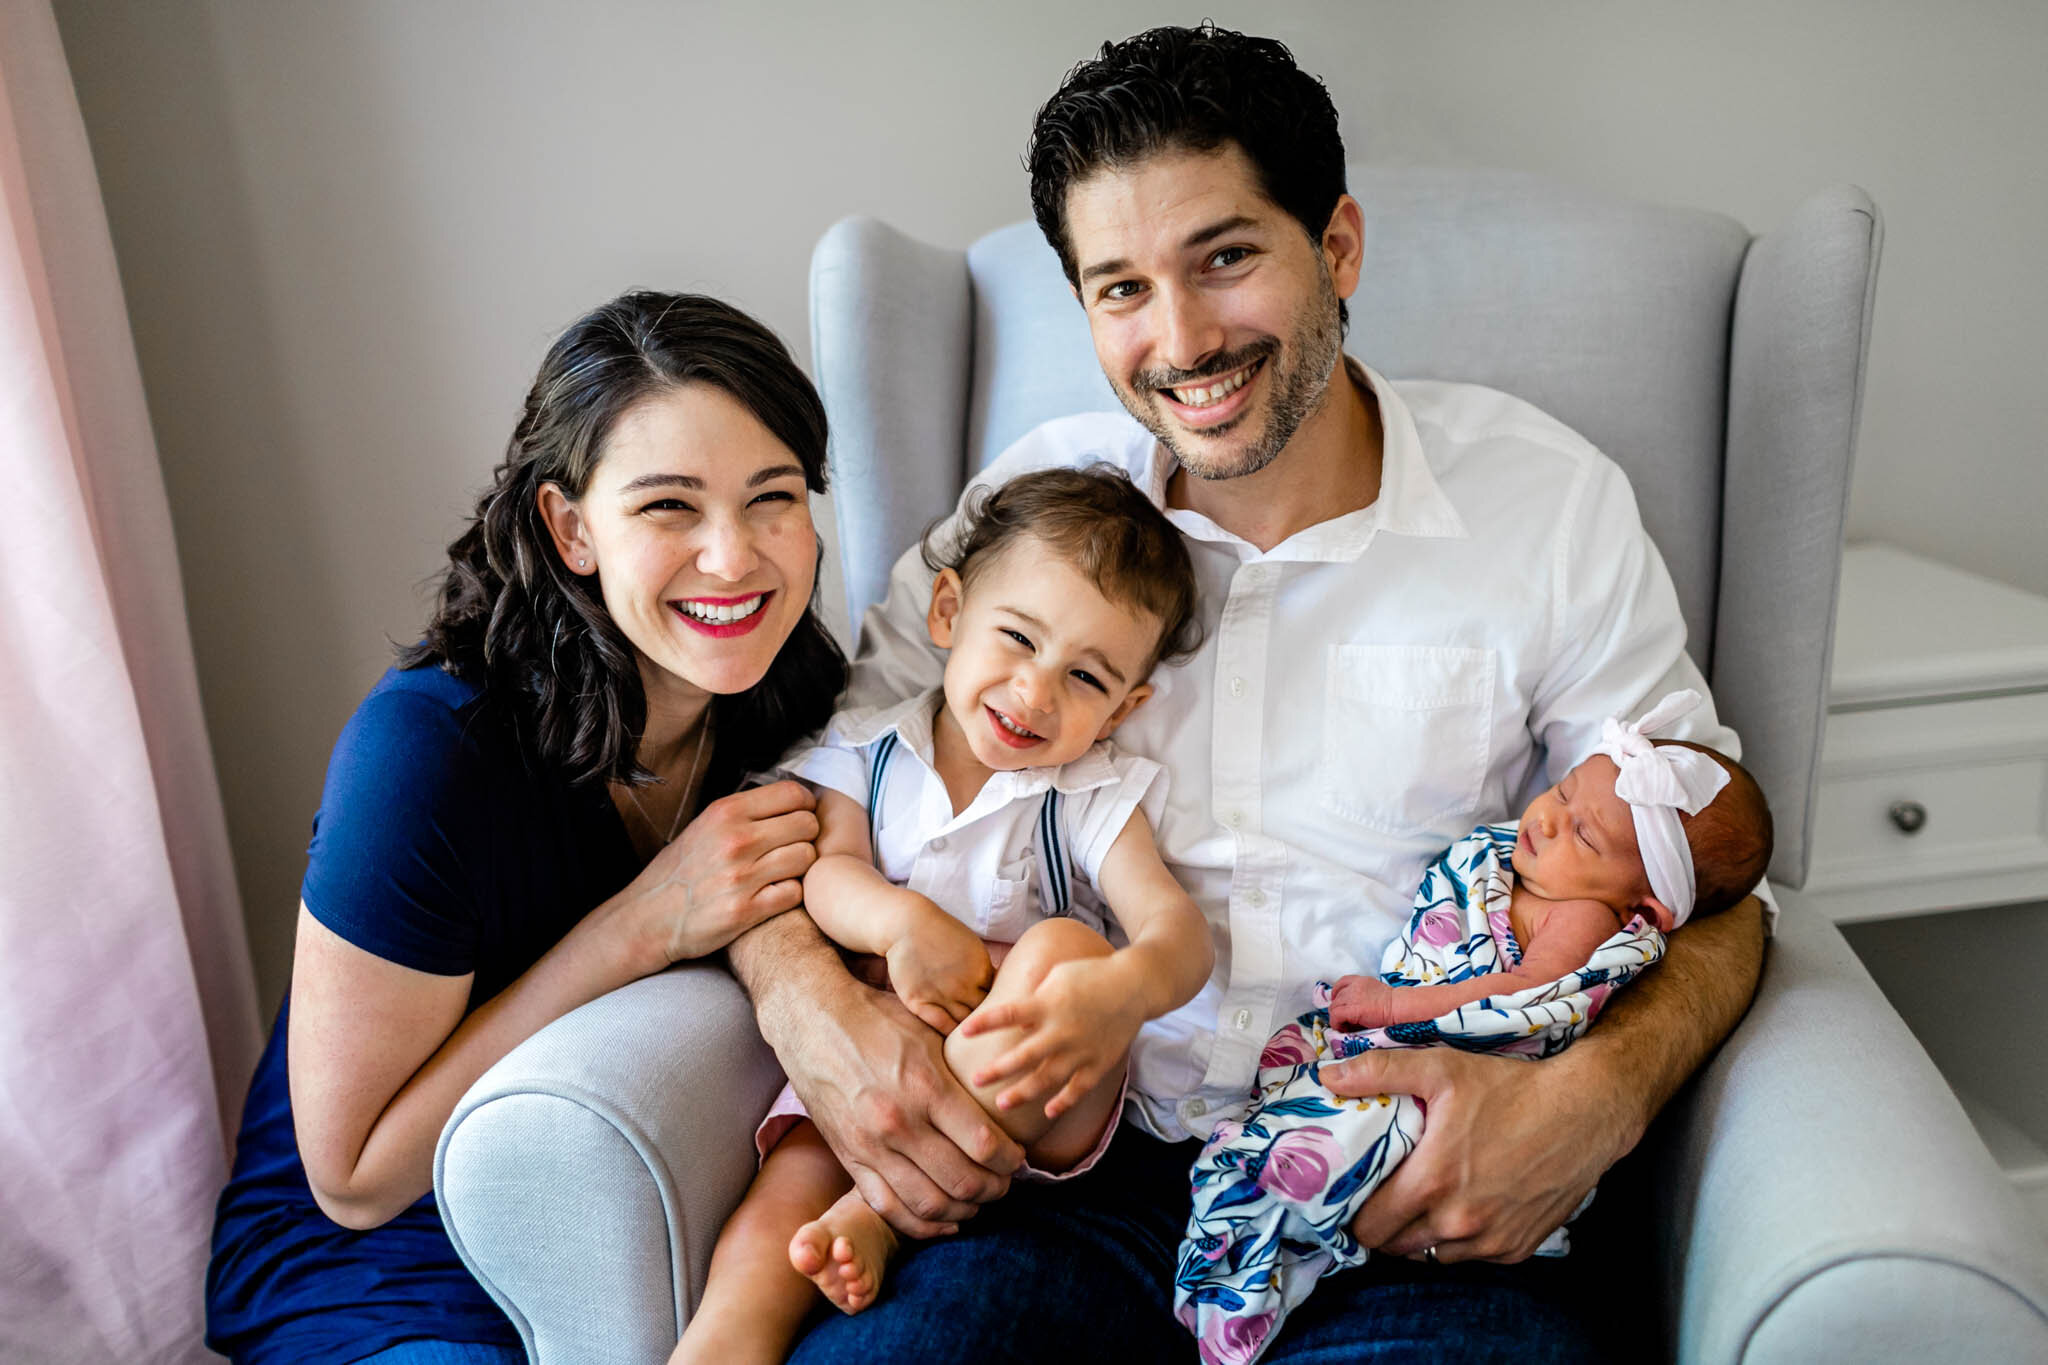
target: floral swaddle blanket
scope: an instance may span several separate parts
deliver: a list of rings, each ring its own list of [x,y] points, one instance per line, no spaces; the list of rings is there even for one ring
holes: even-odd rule
[[[1244,1118],[1219,1122],[1193,1167],[1193,1207],[1177,1259],[1175,1313],[1195,1333],[1204,1365],[1250,1365],[1321,1276],[1368,1258],[1348,1229],[1356,1211],[1420,1139],[1422,1109],[1410,1095],[1339,1098],[1321,1086],[1319,1066],[1375,1048],[1442,1045],[1537,1058],[1561,1050],[1585,1031],[1609,995],[1663,955],[1663,936],[1640,916],[1599,947],[1585,966],[1552,983],[1471,1003],[1431,1021],[1347,1033],[1330,1028],[1328,983],[1317,983],[1311,1011],[1275,1033],[1262,1054],[1255,1095]],[[1508,918],[1516,825],[1481,825],[1442,854],[1425,872],[1408,926],[1383,954],[1380,979],[1399,986],[1461,981],[1521,961]],[[1564,1255],[1566,1233],[1560,1227],[1538,1253]]]

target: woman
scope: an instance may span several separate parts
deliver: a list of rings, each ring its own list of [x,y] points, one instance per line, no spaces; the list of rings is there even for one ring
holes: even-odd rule
[[[807,495],[824,489],[825,418],[817,395],[776,338],[747,316],[706,297],[629,293],[575,323],[547,353],[501,467],[450,557],[435,618],[350,719],[330,764],[302,891],[291,992],[252,1083],[233,1176],[220,1202],[208,1279],[209,1344],[240,1361],[520,1362],[514,1328],[458,1262],[431,1197],[434,1144],[459,1098],[485,1069],[554,1018],[637,977],[722,949],[736,934],[797,905],[817,826],[806,790],[790,782],[734,793],[738,779],[826,721],[846,662],[810,606],[819,556]]]

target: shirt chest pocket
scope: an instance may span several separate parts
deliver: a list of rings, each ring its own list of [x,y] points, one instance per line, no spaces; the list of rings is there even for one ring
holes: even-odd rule
[[[1391,834],[1457,833],[1471,826],[1488,768],[1497,658],[1492,650],[1451,646],[1334,644],[1328,647],[1320,779],[1323,796],[1336,816]]]
[[[1029,926],[1039,918],[1035,883],[1037,876],[1035,856],[1028,848],[1020,858],[1004,864],[992,881],[987,915],[977,931],[985,938],[1007,943],[1014,943]]]

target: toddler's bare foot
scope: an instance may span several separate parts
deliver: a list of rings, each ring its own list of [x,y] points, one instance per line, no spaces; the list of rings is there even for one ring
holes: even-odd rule
[[[835,1306],[847,1314],[857,1313],[876,1302],[888,1263],[899,1242],[892,1228],[868,1206],[857,1190],[848,1190],[829,1210],[797,1231],[789,1246],[790,1261],[795,1270],[811,1279]]]

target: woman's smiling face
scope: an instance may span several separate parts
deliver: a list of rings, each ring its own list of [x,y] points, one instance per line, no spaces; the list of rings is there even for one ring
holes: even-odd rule
[[[606,608],[636,652],[651,706],[681,684],[683,693],[740,693],[759,681],[810,603],[818,549],[802,464],[739,400],[713,385],[686,382],[634,403],[613,425],[582,498],[572,501],[557,484],[543,487],[540,506],[565,562],[574,573],[596,575]]]

